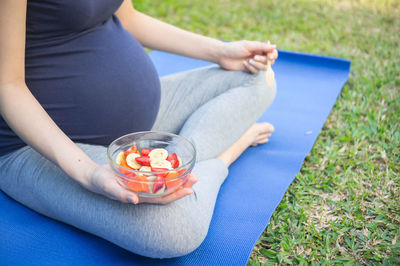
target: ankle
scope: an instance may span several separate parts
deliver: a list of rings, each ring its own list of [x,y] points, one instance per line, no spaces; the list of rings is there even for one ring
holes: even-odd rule
[[[218,158],[227,166],[225,167],[229,167],[232,163],[233,161],[230,155],[230,154],[225,151],[226,152],[224,152],[217,156],[217,158]]]

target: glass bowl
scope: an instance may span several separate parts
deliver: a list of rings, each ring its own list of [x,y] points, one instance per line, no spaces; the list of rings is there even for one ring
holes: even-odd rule
[[[122,186],[134,192],[141,197],[158,197],[167,195],[173,192],[182,186],[194,166],[196,159],[196,150],[194,145],[187,138],[171,133],[151,131],[145,131],[143,132],[138,132],[125,135],[113,141],[109,146],[107,151],[109,163],[111,167],[116,173]],[[145,168],[137,169],[135,160],[144,161],[131,157],[138,157],[143,155],[142,159],[147,157],[152,158],[151,165]],[[163,157],[167,151],[170,156],[177,155],[179,162],[173,161],[168,157],[171,163],[167,163],[167,167],[154,167],[160,165],[165,165]],[[145,156],[147,151],[142,149],[158,150],[153,152],[153,157]],[[162,156],[159,154],[161,149],[167,150],[161,152]],[[128,158],[130,152],[135,153]],[[157,162],[154,162],[154,158],[157,158]],[[131,168],[132,164],[134,164],[134,168]],[[160,155],[161,157],[154,157]],[[129,161],[130,165],[126,162]]]

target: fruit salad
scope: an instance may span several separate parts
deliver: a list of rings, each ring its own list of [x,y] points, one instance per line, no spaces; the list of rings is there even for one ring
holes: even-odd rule
[[[167,150],[162,148],[149,149],[145,148],[138,150],[135,144],[130,147],[130,148],[119,153],[116,158],[116,163],[121,166],[119,170],[123,175],[129,177],[124,179],[125,185],[131,190],[138,193],[151,193],[156,195],[160,195],[167,191],[173,190],[179,187],[182,183],[182,178],[176,178],[186,172],[187,169],[179,169],[182,165],[182,161],[176,153],[169,154]],[[128,170],[130,169],[137,170],[134,172]]]

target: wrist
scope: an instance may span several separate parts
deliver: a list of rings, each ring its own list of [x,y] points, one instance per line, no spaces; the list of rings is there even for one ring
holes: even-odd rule
[[[90,181],[93,174],[93,173],[98,166],[98,165],[87,156],[84,154],[81,156],[77,156],[72,159],[71,161],[71,157],[68,164],[66,164],[60,163],[59,166],[72,178],[84,187],[87,188],[90,186],[91,181]]]
[[[81,175],[79,178],[78,182],[80,182],[83,187],[88,188],[90,185],[93,174],[99,165],[91,160],[90,158],[88,161],[86,161],[80,166],[82,170],[81,171]]]
[[[208,46],[209,48],[209,52],[208,50],[209,57],[208,61],[218,64],[220,63],[221,58],[223,54],[224,46],[227,44],[222,41],[214,39],[213,40],[213,44]]]

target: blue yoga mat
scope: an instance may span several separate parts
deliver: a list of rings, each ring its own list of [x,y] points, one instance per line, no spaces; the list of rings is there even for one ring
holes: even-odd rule
[[[273,104],[259,120],[272,122],[276,129],[269,143],[254,148],[250,148],[231,166],[229,176],[221,188],[208,235],[202,245],[192,253],[180,258],[164,260],[153,260],[133,254],[99,238],[62,223],[51,220],[24,207],[0,192],[0,265],[7,265],[133,265],[154,264],[167,265],[245,265],[256,242],[266,227],[273,212],[281,200],[285,192],[299,171],[304,159],[311,149],[343,86],[349,77],[350,61],[327,57],[280,51],[280,55],[274,67],[278,88],[277,96]],[[209,63],[161,52],[155,51],[150,54],[160,76],[208,65]]]

